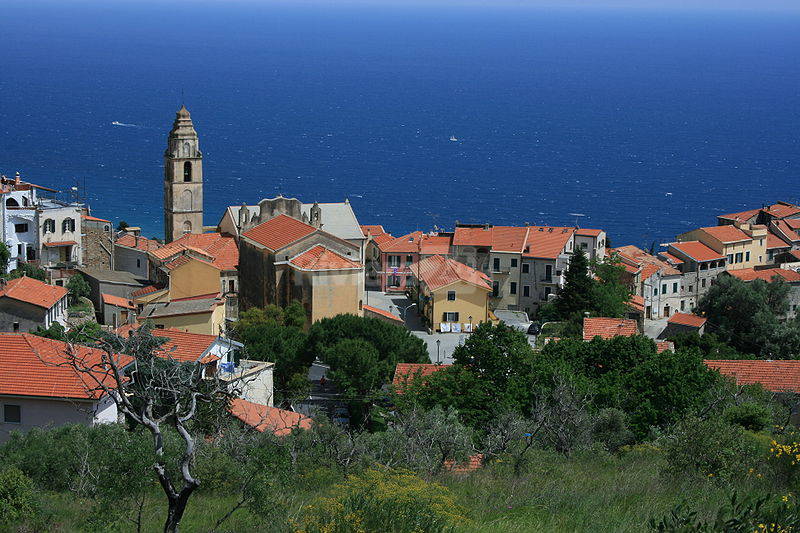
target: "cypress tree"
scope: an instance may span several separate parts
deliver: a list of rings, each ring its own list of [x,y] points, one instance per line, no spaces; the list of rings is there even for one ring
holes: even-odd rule
[[[594,281],[590,276],[587,257],[581,248],[576,248],[572,254],[568,268],[565,274],[565,285],[555,303],[558,312],[562,319],[567,319],[575,315],[593,309],[591,301]]]

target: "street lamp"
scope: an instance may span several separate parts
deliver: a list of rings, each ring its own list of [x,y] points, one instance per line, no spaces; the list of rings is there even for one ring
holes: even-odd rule
[[[471,334],[473,328],[472,326],[473,318],[470,314],[469,318],[470,328],[470,332]]]
[[[437,364],[441,364],[440,355],[440,346],[441,340],[439,339],[436,340],[437,350]]]
[[[407,312],[408,309],[417,305],[416,303],[413,303],[403,308],[402,309],[401,317],[404,321],[405,320],[405,316]]]

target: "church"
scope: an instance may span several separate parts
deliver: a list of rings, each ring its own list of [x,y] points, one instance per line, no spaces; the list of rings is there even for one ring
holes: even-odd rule
[[[181,299],[205,297],[213,299],[209,292],[215,281],[201,282],[197,274],[205,264],[218,267],[224,264],[219,276],[220,298],[226,301],[226,320],[230,321],[238,315],[238,308],[261,307],[272,304],[284,306],[297,299],[304,306],[309,322],[345,313],[361,315],[364,295],[364,252],[367,240],[349,202],[304,204],[294,198],[279,197],[261,200],[257,205],[228,206],[217,227],[207,234],[203,225],[203,157],[190,113],[183,105],[178,111],[167,141],[167,148],[164,154],[164,222],[166,247],[151,252],[154,266],[163,271],[155,274],[164,281],[163,298],[148,296],[151,312],[142,314],[142,318],[165,312],[177,281],[172,279],[181,270],[173,266],[180,255],[197,265],[192,269],[182,266],[191,275],[181,281]],[[235,262],[228,244],[200,246],[205,243],[235,243]],[[211,329],[219,328],[218,320],[212,320]],[[225,258],[214,257],[224,249]]]

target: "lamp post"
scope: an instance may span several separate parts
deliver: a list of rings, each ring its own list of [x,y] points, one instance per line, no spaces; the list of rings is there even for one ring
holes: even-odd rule
[[[436,340],[437,350],[437,364],[441,364],[440,355],[440,346],[441,340],[439,339]]]
[[[405,316],[407,312],[408,309],[417,305],[416,303],[413,303],[403,308],[402,309],[401,317],[404,321],[405,320]]]
[[[472,322],[473,322],[473,318],[470,314],[469,318],[470,330],[469,332],[471,333],[473,329]]]

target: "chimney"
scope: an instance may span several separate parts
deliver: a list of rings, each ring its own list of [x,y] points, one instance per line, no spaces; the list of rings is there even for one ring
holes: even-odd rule
[[[138,248],[139,240],[139,235],[138,233],[134,235],[135,239],[135,247]]]
[[[21,182],[20,172],[19,174],[18,170],[15,174],[14,182],[15,186],[19,186]]]

